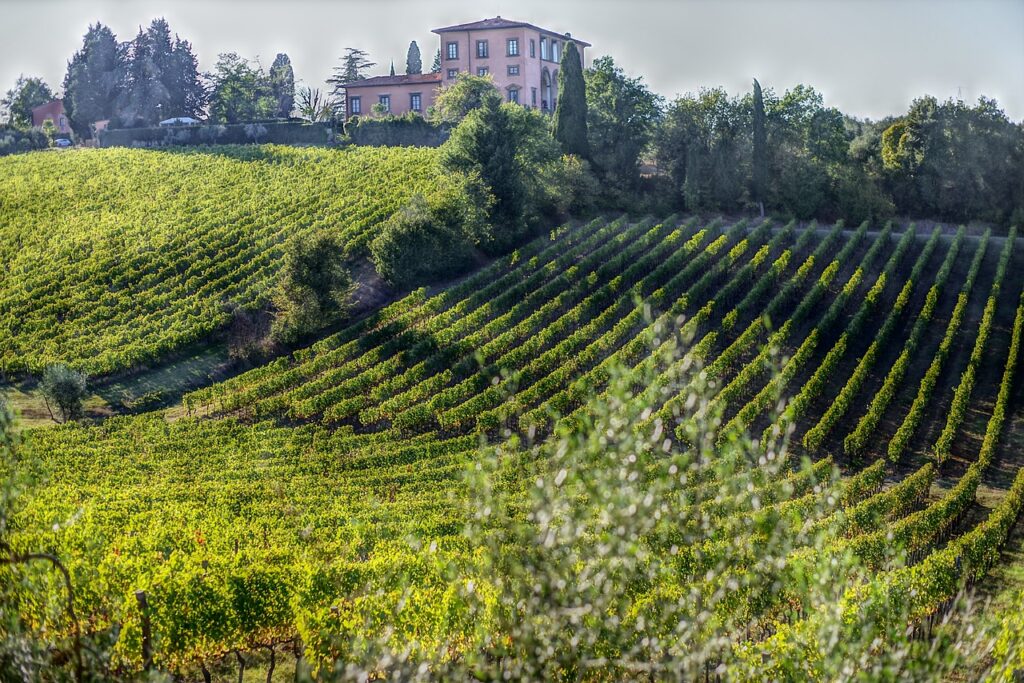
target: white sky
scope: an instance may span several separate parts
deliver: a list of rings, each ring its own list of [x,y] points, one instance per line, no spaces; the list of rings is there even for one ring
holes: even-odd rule
[[[913,97],[926,93],[975,101],[980,94],[995,97],[1013,120],[1024,120],[1024,0],[515,0],[131,0],[0,0],[0,92],[10,88],[19,73],[42,76],[58,90],[69,58],[79,46],[88,24],[98,20],[110,26],[121,40],[127,40],[155,17],[165,16],[174,31],[192,42],[203,70],[211,69],[219,52],[235,51],[248,58],[259,56],[266,68],[282,50],[290,55],[299,81],[321,87],[346,46],[368,49],[379,73],[386,73],[392,58],[401,74],[409,41],[417,39],[428,69],[438,42],[431,28],[499,15],[575,35],[593,44],[586,58],[609,53],[632,75],[642,75],[653,89],[666,97],[719,84],[733,93],[749,90],[752,76],[780,93],[798,82],[808,83],[824,93],[826,103],[856,116],[876,118],[905,111]]]

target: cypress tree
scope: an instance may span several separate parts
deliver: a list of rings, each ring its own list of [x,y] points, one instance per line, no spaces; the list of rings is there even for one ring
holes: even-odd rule
[[[422,62],[420,50],[415,40],[410,43],[407,54],[406,74],[410,75],[422,73]]]
[[[587,159],[590,155],[587,133],[587,104],[581,58],[574,41],[566,44],[562,57],[558,77],[558,100],[554,118],[554,137],[561,145],[564,152]]]
[[[390,66],[390,76],[395,76],[395,69],[393,59]]]
[[[288,118],[294,109],[295,91],[294,72],[288,55],[284,53],[278,53],[270,69],[269,76],[272,94],[274,98],[276,107],[274,115],[279,118]]]
[[[758,81],[754,78],[753,85],[753,148],[752,171],[752,193],[754,201],[758,203],[761,216],[764,217],[764,198],[767,182],[767,166],[766,119],[762,91]]]

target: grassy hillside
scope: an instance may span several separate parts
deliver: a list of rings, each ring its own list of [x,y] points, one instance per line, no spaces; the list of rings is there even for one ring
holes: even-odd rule
[[[340,235],[352,255],[363,254],[376,224],[394,212],[411,193],[430,185],[435,176],[432,149],[352,148],[341,150],[263,146],[180,151],[152,151],[121,149],[85,150],[62,154],[27,154],[0,159],[0,352],[0,364],[9,371],[37,370],[49,363],[62,360],[93,374],[108,374],[150,361],[209,335],[225,323],[228,303],[250,306],[265,300],[274,282],[284,242],[321,230]]]
[[[555,479],[563,449],[523,445],[554,442],[560,427],[584,432],[600,415],[601,396],[624,367],[648,407],[629,426],[658,445],[621,463],[623,497],[645,502],[643,483],[686,458],[694,441],[685,418],[699,408],[721,418],[705,446],[727,445],[736,430],[763,436],[747,464],[730,473],[705,464],[643,510],[658,510],[635,543],[663,562],[615,602],[630,626],[668,619],[659,608],[696,589],[710,602],[727,580],[756,571],[764,531],[750,520],[795,520],[783,547],[788,566],[851,553],[871,571],[852,578],[837,604],[850,615],[871,614],[880,596],[907,609],[916,624],[941,610],[962,581],[984,574],[1024,503],[1024,476],[1018,452],[1021,404],[1019,361],[1024,305],[1020,273],[1024,252],[1009,239],[835,225],[801,230],[776,224],[620,219],[555,231],[434,296],[419,291],[301,352],[185,397],[185,417],[170,424],[161,414],[27,432],[21,467],[40,478],[16,517],[17,548],[49,547],[67,558],[80,591],[79,611],[97,633],[123,624],[118,656],[133,666],[142,661],[134,590],[148,591],[161,665],[182,670],[236,649],[300,639],[313,662],[349,656],[357,635],[369,637],[388,623],[396,644],[468,648],[498,615],[501,586],[481,549],[463,535],[480,507],[463,472],[484,458],[479,438],[505,444],[497,487],[505,492],[509,519],[527,523],[534,477]],[[762,595],[754,582],[715,607],[738,667],[784,651],[817,627],[814,605],[800,605],[800,575],[795,571]],[[480,603],[451,587],[452,569],[471,579]],[[845,475],[845,487],[835,497],[821,489],[836,464]],[[788,458],[769,467],[779,433],[790,433]],[[916,564],[900,569],[888,552],[902,542]],[[638,634],[636,646],[654,662],[666,654]],[[38,620],[60,634],[67,625],[39,611]],[[708,584],[703,577],[720,560],[730,569]],[[807,527],[831,533],[825,546],[806,536]],[[781,396],[796,397],[782,414],[773,409]],[[586,470],[567,475],[586,489]]]

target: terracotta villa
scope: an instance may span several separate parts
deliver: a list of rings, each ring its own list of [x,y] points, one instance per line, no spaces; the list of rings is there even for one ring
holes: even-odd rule
[[[440,37],[441,72],[408,75],[378,76],[345,84],[348,117],[372,115],[374,104],[380,104],[385,112],[396,115],[414,112],[423,113],[433,104],[439,87],[453,83],[460,72],[491,76],[507,101],[546,111],[553,111],[557,101],[557,78],[563,47],[570,40],[576,44],[582,61],[584,49],[591,44],[572,37],[569,33],[559,33],[523,22],[509,20],[499,17],[432,30]]]

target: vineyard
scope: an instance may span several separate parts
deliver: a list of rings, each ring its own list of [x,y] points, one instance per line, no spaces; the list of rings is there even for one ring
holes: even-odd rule
[[[110,374],[156,360],[207,337],[225,324],[231,306],[252,307],[265,302],[273,286],[284,244],[323,230],[337,235],[352,256],[365,253],[375,225],[391,214],[413,193],[430,187],[437,175],[431,150],[357,148],[342,150],[266,146],[258,147],[218,147],[216,152],[104,149],[65,155],[58,160],[50,155],[10,156],[0,161],[0,265],[0,370],[37,373],[48,364],[63,361],[95,375]]]
[[[463,665],[474,650],[501,651],[546,629],[614,617],[617,633],[570,645],[527,679],[571,671],[573,679],[611,668],[615,677],[657,679],[671,671],[633,666],[679,661],[678,676],[795,679],[825,676],[829,609],[847,626],[870,618],[883,630],[927,639],[963,587],[980,581],[995,563],[1024,506],[1024,460],[1016,447],[1024,430],[1021,340],[1024,330],[1024,252],[1015,233],[968,235],[964,229],[810,224],[621,216],[561,227],[438,292],[418,290],[298,352],[185,396],[177,420],[161,412],[25,432],[16,467],[36,482],[18,506],[11,537],[18,553],[44,548],[65,560],[76,588],[76,623],[60,608],[62,582],[54,572],[24,570],[39,592],[25,598],[33,627],[63,646],[78,632],[114,642],[110,670],[164,669],[194,677],[234,653],[288,652],[323,674],[337,662],[379,662],[380,647],[438,667]],[[338,224],[354,250],[364,246],[369,225],[430,176],[423,151],[270,150],[261,159],[173,154],[157,172],[134,151],[69,155],[70,180],[55,177],[32,155],[3,161],[33,179],[0,189],[0,208],[16,217],[5,226],[1,345],[29,367],[59,357],[103,373],[195,340],[222,323],[224,297],[253,302],[264,296],[278,245],[290,234]],[[552,579],[561,558],[595,609],[581,616],[566,604],[532,621],[527,591],[495,567],[518,566]],[[553,491],[573,491],[554,519],[593,509],[592,525],[562,539],[589,549],[561,557],[542,540],[563,532],[536,505]],[[854,566],[820,603],[807,596],[808,576],[841,560]],[[627,454],[606,467],[569,460],[573,444]],[[61,210],[70,199],[95,207],[92,224]],[[623,579],[625,590],[584,592],[606,573]],[[636,562],[602,563],[617,548],[613,528],[629,537],[618,551]],[[61,223],[62,242],[36,226]],[[61,291],[68,279],[89,282],[86,290]],[[387,176],[388,193],[364,191]]]

